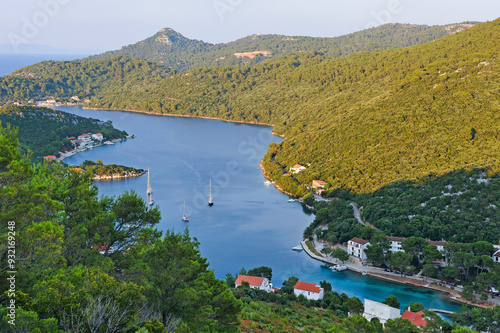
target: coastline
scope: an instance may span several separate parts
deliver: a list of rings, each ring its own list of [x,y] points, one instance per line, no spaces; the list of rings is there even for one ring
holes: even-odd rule
[[[100,176],[94,175],[94,178],[93,176],[92,180],[97,181],[108,181],[124,179],[131,178],[139,177],[147,173],[147,171],[145,170],[141,171],[143,172],[131,174],[127,172],[127,174],[123,175],[116,175],[115,177],[115,174],[110,175]]]
[[[295,198],[295,196],[290,193],[285,191],[270,178],[266,175],[266,171],[261,161],[258,166],[263,172],[263,177],[267,179],[272,182],[272,186],[273,185],[281,192],[285,194],[286,194],[292,198]]]
[[[61,153],[59,158],[57,158],[57,161],[63,161],[63,160],[76,154],[87,150],[99,147],[106,145],[106,144],[101,142],[100,144],[86,148],[83,149],[77,148],[67,152]],[[110,140],[113,144],[117,142],[125,141],[127,140],[136,137],[133,135],[129,135],[124,139],[116,139]]]
[[[495,306],[496,304],[490,302],[483,304],[473,303],[461,297],[458,291],[450,288],[426,281],[424,285],[417,284],[418,280],[417,279],[398,276],[385,274],[385,270],[379,269],[372,266],[369,268],[380,270],[380,272],[374,272],[363,269],[364,266],[352,263],[346,265],[349,270],[361,274],[365,274],[371,277],[394,283],[428,289],[444,293],[444,296],[451,301],[458,303],[481,308],[489,308]],[[311,251],[304,240],[300,242],[300,243],[309,257],[327,264],[333,265],[338,264],[324,257],[320,257]]]
[[[230,120],[216,117],[196,116],[191,115],[171,114],[167,114],[151,112],[131,109],[121,109],[103,108],[85,107],[81,107],[84,109],[96,110],[107,111],[122,111],[129,112],[140,113],[159,116],[176,117],[191,118],[196,118],[205,119],[218,120],[233,123],[246,124],[264,126],[275,127],[275,125],[273,124],[264,123],[248,121],[234,120]],[[284,135],[276,134],[275,132],[271,132],[271,134],[284,138]]]

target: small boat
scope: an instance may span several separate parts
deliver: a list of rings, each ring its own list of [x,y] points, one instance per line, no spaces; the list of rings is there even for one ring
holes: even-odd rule
[[[338,265],[332,265],[328,267],[330,268],[329,269],[333,271],[337,271],[337,269]]]
[[[343,265],[337,265],[336,270],[339,272],[344,271],[348,269],[347,266]]]
[[[185,202],[184,200],[183,210],[182,214],[183,214],[181,219],[183,220],[181,221],[188,222],[190,220],[188,216],[186,215],[185,214]]]
[[[421,287],[421,285],[415,284],[413,285],[416,287]]]
[[[365,276],[367,275],[367,272],[362,272],[362,275]]]
[[[264,182],[265,185],[269,185],[272,184],[271,181],[268,180]]]
[[[213,206],[213,200],[211,190],[211,180],[210,178],[209,189],[209,193],[208,206]]]
[[[292,249],[292,250],[297,251],[302,251],[303,249],[302,245],[296,245],[298,246],[294,246]]]
[[[287,202],[291,203],[297,201],[294,199],[291,199],[287,200]]]
[[[153,194],[152,187],[150,185],[150,176],[149,167],[148,169],[148,173],[147,188],[148,204],[151,208],[155,203],[152,197],[152,192]]]

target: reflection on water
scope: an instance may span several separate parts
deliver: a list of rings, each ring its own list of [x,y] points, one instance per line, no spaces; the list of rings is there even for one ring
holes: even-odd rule
[[[163,217],[157,229],[181,231],[189,227],[190,235],[199,239],[201,252],[208,260],[217,277],[223,279],[228,272],[235,275],[243,266],[247,269],[260,266],[270,266],[273,270],[273,282],[277,287],[290,276],[295,276],[304,281],[318,283],[323,280],[331,281],[334,291],[352,296],[380,301],[391,295],[397,296],[403,307],[410,302],[421,302],[428,308],[458,310],[460,306],[445,299],[443,294],[419,288],[390,283],[351,272],[333,272],[323,267],[321,263],[311,259],[303,252],[297,252],[290,250],[300,242],[304,228],[314,220],[313,213],[296,202],[288,203],[289,197],[272,186],[265,185],[262,173],[258,166],[267,149],[269,143],[283,141],[278,137],[270,135],[270,127],[231,123],[207,119],[167,117],[124,112],[86,110],[75,108],[61,107],[57,109],[84,116],[112,121],[115,127],[136,135],[135,139],[83,152],[65,160],[69,164],[79,164],[86,160],[101,160],[108,164],[114,163],[145,169],[149,168],[154,199],[161,211]],[[147,176],[130,179],[97,183],[101,195],[114,196],[128,190],[134,190],[146,199]],[[208,185],[211,178],[214,206],[208,207]],[[182,209],[184,200],[190,223],[181,222]]]

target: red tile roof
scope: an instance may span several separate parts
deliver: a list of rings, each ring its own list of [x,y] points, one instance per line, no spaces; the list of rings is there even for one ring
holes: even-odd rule
[[[428,240],[428,243],[431,244],[438,246],[442,246],[447,242],[441,241],[432,241]]]
[[[103,135],[100,133],[94,133],[94,135],[98,136],[99,135]]]
[[[360,238],[355,237],[350,240],[353,242],[355,242],[359,244],[363,245],[368,243],[368,241]]]
[[[83,135],[79,135],[79,137],[87,137],[91,135],[88,134],[81,134]]]
[[[54,155],[46,155],[48,156],[44,156],[44,159],[48,161],[51,161],[56,160],[56,156]]]
[[[294,289],[296,289],[308,291],[316,293],[320,293],[321,289],[318,285],[310,283],[298,281],[296,285],[295,284]]]
[[[427,323],[428,322],[421,317],[425,314],[424,313],[423,311],[420,311],[416,313],[410,312],[412,311],[406,310],[401,317],[403,319],[407,319],[411,321],[414,324],[418,326],[425,327]]]
[[[295,169],[304,168],[303,166],[299,164],[296,164],[292,167]]]
[[[326,185],[327,183],[327,182],[320,180],[313,180],[313,182],[319,185]]]
[[[498,252],[494,253],[495,258],[496,257],[500,257],[500,251],[496,251]]]
[[[253,276],[239,275],[235,282],[235,284],[242,284],[243,280],[244,281],[248,282],[250,286],[261,286],[264,280],[264,277],[257,277]]]
[[[407,238],[403,237],[399,237],[389,236],[387,237],[392,241],[401,242],[405,240]]]

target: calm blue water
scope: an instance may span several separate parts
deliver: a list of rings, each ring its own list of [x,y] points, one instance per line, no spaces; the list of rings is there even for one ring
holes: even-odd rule
[[[161,210],[162,216],[158,229],[182,231],[188,226],[191,236],[199,239],[201,254],[207,258],[217,277],[223,279],[228,272],[234,274],[244,267],[248,269],[259,266],[270,266],[273,270],[273,283],[279,287],[289,276],[296,276],[304,281],[318,283],[323,279],[332,283],[334,290],[352,296],[380,301],[391,295],[397,296],[403,307],[410,302],[421,302],[428,308],[458,310],[460,305],[448,301],[439,293],[420,288],[394,284],[347,271],[340,273],[330,271],[320,263],[310,258],[303,252],[298,253],[290,249],[301,241],[303,229],[314,220],[314,215],[306,211],[297,203],[287,203],[289,197],[271,186],[263,185],[265,180],[258,166],[270,142],[281,142],[281,138],[270,135],[271,127],[229,123],[215,120],[158,116],[127,112],[86,110],[60,106],[58,109],[83,116],[112,121],[115,127],[136,135],[135,139],[83,152],[65,160],[69,164],[79,164],[87,159],[119,164],[145,169],[149,167],[154,198]],[[137,178],[97,183],[101,195],[117,195],[127,190],[134,190],[146,199],[147,176]],[[215,205],[207,207],[208,185],[211,177]],[[188,224],[181,221],[183,201],[186,201],[186,208],[191,220]]]
[[[0,76],[8,75],[9,74],[20,68],[46,60],[55,60],[59,61],[68,60],[72,60],[82,58],[87,55],[61,54],[57,54],[53,55],[49,54],[0,54]]]

